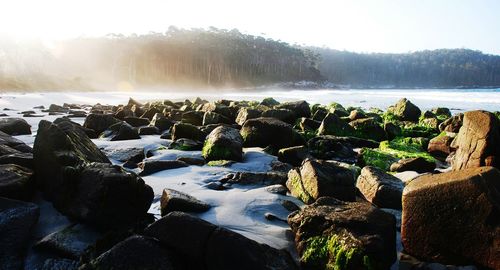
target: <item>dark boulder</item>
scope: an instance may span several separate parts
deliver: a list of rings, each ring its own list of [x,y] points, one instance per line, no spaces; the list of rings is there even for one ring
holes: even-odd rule
[[[163,191],[161,198],[161,215],[163,216],[171,212],[177,211],[186,212],[192,212],[199,213],[207,211],[211,207],[208,203],[203,202],[188,194],[175,190],[166,188]]]
[[[284,122],[274,118],[254,118],[246,121],[243,125],[240,132],[243,138],[245,147],[263,147],[272,146],[278,149],[293,146],[295,138],[292,126]]]
[[[138,127],[145,126],[149,125],[150,123],[149,119],[145,118],[135,117],[125,117],[124,120],[125,122],[134,127]]]
[[[25,153],[19,152],[21,153],[17,153],[0,156],[0,164],[13,164],[30,169],[34,169],[33,154],[31,153]]]
[[[236,123],[240,125],[243,125],[247,120],[261,117],[262,112],[258,110],[246,108],[240,108],[237,115],[236,119]]]
[[[171,212],[146,228],[145,234],[158,239],[163,245],[172,250],[187,258],[189,269],[205,269],[209,270],[242,269],[247,270],[264,269],[298,269],[289,254],[285,251],[275,249],[264,244],[260,244],[241,235],[223,228],[214,225],[198,218],[179,212]]]
[[[1,131],[9,135],[30,135],[31,133],[31,126],[24,119],[20,118],[1,118],[0,121],[0,131]]]
[[[151,126],[143,126],[145,127],[140,127],[138,132],[140,136],[141,135],[160,135],[160,131],[157,127]]]
[[[139,166],[142,170],[140,174],[141,176],[145,176],[149,175],[165,170],[175,169],[179,168],[186,167],[189,165],[181,161],[175,160],[146,160],[140,164],[139,165]]]
[[[203,146],[202,142],[184,138],[181,138],[174,141],[169,145],[169,149],[172,149],[186,151],[195,151],[202,150]]]
[[[367,203],[353,202],[344,202],[328,197],[323,197],[313,204],[306,207],[289,215],[288,222],[295,235],[295,241],[301,264],[304,269],[337,269],[341,270],[356,269],[389,269],[396,260],[397,256],[396,249],[396,222],[394,216],[378,209]]]
[[[470,168],[444,173],[423,175],[411,181],[404,189],[402,201],[403,209],[402,218],[401,239],[406,252],[421,259],[455,265],[476,264],[493,269],[500,269],[500,263],[498,249],[500,241],[500,225],[499,221],[500,205],[499,185],[500,171],[492,167],[480,167],[478,168]]]
[[[415,158],[411,158],[401,159],[391,164],[390,169],[391,172],[415,171],[419,173],[432,172],[436,167],[436,166],[435,162],[429,161],[426,159],[422,157],[417,157]]]
[[[401,201],[404,185],[401,180],[376,167],[366,166],[361,171],[361,173],[357,180],[356,186],[367,200],[372,203],[381,208],[401,209]]]
[[[174,122],[168,118],[167,118],[160,113],[156,113],[158,114],[155,114],[150,123],[151,126],[157,127],[160,131],[161,132],[168,130],[174,125]]]
[[[32,197],[34,190],[34,180],[32,179],[33,171],[29,169],[17,165],[11,164],[4,164],[0,166],[0,197],[4,197],[12,199],[23,200],[28,200]]]
[[[234,122],[225,116],[214,112],[205,112],[203,116],[202,125],[219,124],[230,124],[234,123]]]
[[[431,155],[442,161],[444,161],[448,155],[452,152],[451,145],[453,138],[447,135],[442,135],[434,138],[430,140],[428,145],[427,150]]]
[[[186,124],[190,124],[196,126],[201,126],[203,122],[203,120],[204,112],[200,111],[190,111],[182,114],[182,117],[181,122]]]
[[[318,135],[326,135],[347,136],[351,136],[354,134],[355,130],[353,127],[336,115],[331,113],[329,113],[323,120],[318,130]]]
[[[303,132],[308,131],[314,131],[318,129],[320,127],[321,123],[321,122],[308,118],[303,118],[305,117],[301,118],[299,124],[300,128]]]
[[[161,112],[158,108],[152,107],[148,109],[139,117],[144,118],[145,118],[149,120],[153,120],[152,119],[157,113],[161,113]]]
[[[377,141],[382,141],[387,139],[387,135],[384,129],[375,119],[371,118],[362,118],[364,119],[359,119],[352,121],[349,123],[355,130],[355,136],[358,137],[371,139]]]
[[[302,164],[298,175],[288,175],[287,186],[292,194],[297,197],[310,197],[314,200],[324,196],[333,197],[345,201],[354,201],[356,193],[355,180],[356,175],[353,171],[347,168],[340,166],[336,163],[322,160],[306,159]],[[312,202],[308,198],[305,203]],[[303,196],[302,193],[306,193],[307,196]]]
[[[190,139],[197,141],[203,141],[205,140],[206,134],[204,133],[194,125],[185,123],[176,123],[172,128],[172,140],[176,140],[181,138],[185,138]]]
[[[296,117],[296,118],[305,117],[307,117],[306,118],[311,116],[311,112],[310,108],[309,103],[303,100],[302,101],[288,102],[282,103],[276,106],[276,108],[281,109],[287,109],[295,113]]]
[[[288,163],[294,166],[300,166],[300,165],[304,159],[312,157],[310,156],[309,149],[305,146],[293,146],[295,147],[291,147],[280,149],[278,152],[278,160],[282,162]]]
[[[290,124],[294,124],[297,117],[294,111],[287,109],[270,109],[265,111],[264,111],[261,116],[264,117],[276,118],[277,119]]]
[[[217,160],[228,160],[241,161],[243,153],[243,139],[240,134],[238,130],[233,128],[223,126],[219,126],[210,133],[207,137],[204,144],[202,152],[203,157],[208,161]]]
[[[98,134],[102,133],[103,132],[111,126],[119,122],[120,122],[120,120],[115,118],[113,115],[103,114],[94,114],[92,113],[87,116],[83,125],[83,127],[88,128],[93,130]]]
[[[18,201],[0,197],[0,269],[23,269],[24,260],[24,256],[26,252],[31,235],[33,229],[38,220],[40,211],[36,204]]]
[[[99,136],[104,138],[109,137],[111,141],[133,140],[140,139],[140,137],[138,133],[138,130],[133,128],[132,126],[125,122],[120,122],[111,126]]]

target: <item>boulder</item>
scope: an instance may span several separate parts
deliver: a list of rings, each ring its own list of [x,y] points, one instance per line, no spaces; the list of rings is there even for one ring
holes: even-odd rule
[[[431,155],[438,159],[442,161],[444,161],[448,155],[452,152],[451,145],[453,138],[447,135],[442,135],[440,136],[434,137],[434,138],[430,140],[428,145],[427,150]]]
[[[389,269],[396,260],[397,256],[396,249],[396,222],[394,216],[376,208],[367,203],[353,202],[344,202],[328,197],[323,197],[311,205],[305,206],[302,210],[291,213],[288,217],[288,222],[295,235],[295,241],[302,269],[337,269],[341,270],[356,269]]]
[[[403,192],[402,204],[403,208],[402,218],[401,239],[406,252],[421,259],[448,264],[461,265],[473,263],[493,269],[500,269],[499,251],[500,241],[500,225],[499,221],[500,205],[499,185],[500,171],[492,167],[481,167],[477,168],[470,168],[444,173],[423,175],[411,181],[405,188]]]
[[[356,109],[351,111],[348,117],[352,121],[360,119],[367,118],[366,114],[361,110]]]
[[[492,113],[484,111],[469,111],[464,114],[463,124],[458,134],[452,142],[451,147],[457,150],[452,163],[453,170],[458,170],[468,168],[486,166],[492,166],[500,168],[500,120]]]
[[[237,115],[236,119],[236,123],[240,125],[243,125],[247,120],[261,117],[261,114],[262,112],[258,110],[246,108],[240,108]]]
[[[282,269],[297,269],[297,267],[289,254],[285,251],[275,249],[264,244],[260,244],[239,234],[217,226],[193,216],[180,212],[171,212],[146,228],[144,233],[159,240],[161,244],[185,257],[188,264],[187,269],[205,269],[209,270],[242,269],[254,270],[255,269],[273,269],[277,270]]]
[[[140,176],[146,176],[165,170],[175,169],[189,166],[187,164],[181,161],[175,160],[146,160],[140,164],[139,165],[139,166],[142,170],[140,174]]]
[[[276,108],[281,109],[287,109],[295,113],[296,117],[296,118],[305,117],[307,117],[306,118],[311,116],[311,112],[310,108],[309,103],[303,100],[299,101],[282,103],[278,105],[276,105]]]
[[[32,197],[34,190],[34,182],[32,178],[33,172],[32,170],[17,165],[11,164],[4,164],[0,166],[0,197],[4,197],[12,199],[23,200],[28,200]]]
[[[31,126],[24,119],[20,118],[1,118],[0,121],[0,131],[5,133],[9,135],[30,135],[31,133]]]
[[[384,122],[384,127],[383,127],[388,139],[391,140],[402,135],[402,130],[400,126],[392,122],[386,122],[385,124]]]
[[[191,124],[181,123],[176,123],[172,128],[172,140],[176,140],[180,138],[184,138],[191,139],[197,141],[204,141],[206,136],[206,134],[201,131],[195,126]]]
[[[401,201],[404,184],[399,178],[393,176],[378,168],[370,166],[366,166],[361,171],[361,173],[357,180],[356,186],[367,200],[372,203],[381,208],[401,209]]]
[[[225,178],[218,180],[222,183],[234,184],[245,185],[258,185],[265,186],[279,184],[283,185],[287,180],[286,173],[272,171],[264,173],[244,172],[237,172],[233,174],[229,174],[224,177]]]
[[[138,132],[140,136],[141,135],[160,135],[160,131],[157,127],[151,126],[143,126],[145,127],[140,127]]]
[[[0,239],[3,239],[0,242],[0,269],[23,269],[24,260],[24,256],[26,252],[32,231],[37,223],[40,211],[36,204],[18,201],[0,197]]]
[[[200,111],[190,111],[182,114],[182,117],[181,122],[183,123],[190,124],[196,126],[201,126],[203,122],[203,120],[204,112]]]
[[[280,149],[278,152],[278,159],[279,161],[291,164],[293,166],[299,166],[301,165],[303,160],[307,158],[310,158],[311,156],[307,147],[305,146],[293,146],[295,147],[291,147]]]
[[[14,153],[12,154],[11,154],[0,156],[0,164],[13,164],[30,169],[34,169],[33,154],[31,153]]]
[[[213,112],[205,112],[203,116],[202,124],[204,125],[217,124],[230,124],[235,123],[228,118],[220,114]]]
[[[347,136],[351,136],[354,134],[355,130],[354,128],[335,114],[331,113],[329,113],[323,120],[318,130],[318,135],[326,135]]]
[[[140,137],[138,133],[138,130],[133,128],[132,126],[125,122],[120,122],[111,126],[100,135],[100,137],[109,137],[111,141],[133,140],[140,139]]]
[[[163,191],[161,198],[161,215],[163,216],[171,212],[177,211],[186,212],[192,212],[199,213],[207,211],[211,207],[208,203],[203,202],[188,194],[175,190],[166,188]]]
[[[297,117],[293,110],[285,109],[270,109],[265,111],[264,111],[261,116],[264,117],[276,118],[277,119],[290,124],[294,124]]]
[[[436,166],[435,162],[430,161],[422,157],[417,157],[413,158],[409,158],[401,159],[391,164],[390,169],[391,172],[395,172],[414,171],[418,173],[422,173],[431,172],[436,168]]]
[[[66,121],[55,124],[42,120],[39,124],[38,132],[34,144],[34,159],[37,183],[45,198],[52,202],[55,208],[71,218],[100,227],[121,227],[135,222],[144,217],[153,199],[153,190],[145,184],[143,180],[133,173],[128,173],[119,167],[111,165],[108,159],[86,135],[85,133]]]
[[[358,119],[350,122],[349,125],[351,125],[355,130],[356,137],[368,138],[377,141],[382,141],[387,139],[387,135],[383,127],[377,122],[372,118],[361,118],[363,119]]]
[[[169,149],[173,149],[185,151],[195,151],[202,150],[203,146],[202,142],[184,138],[181,138],[174,141],[169,145]]]
[[[274,118],[256,118],[247,120],[243,125],[240,132],[244,141],[244,147],[264,147],[271,146],[278,149],[293,146],[294,142],[294,133],[291,125]]]
[[[153,120],[152,119],[157,113],[161,113],[162,112],[158,109],[154,107],[152,107],[148,109],[139,117],[144,118],[145,118],[149,120]]]
[[[300,128],[303,132],[310,131],[315,131],[320,127],[321,123],[322,122],[318,121],[308,118],[303,117],[302,119],[301,117],[299,124]]]
[[[25,153],[31,153],[33,150],[22,141],[16,138],[15,138],[8,134],[1,131],[0,132],[0,145],[5,145],[18,151]]]
[[[314,200],[324,196],[333,197],[345,201],[354,201],[356,193],[355,180],[356,176],[353,171],[347,168],[340,166],[336,163],[322,160],[306,159],[300,168],[300,183],[297,183],[296,175],[292,175],[292,180],[290,177],[290,172],[287,182],[287,186],[290,190],[292,194],[297,193],[304,193],[300,191],[300,187],[302,187],[304,192]],[[294,191],[295,188],[299,188],[299,191]],[[305,203],[312,201],[308,199]]]
[[[135,117],[125,117],[124,120],[125,122],[134,127],[138,127],[145,126],[149,125],[150,123],[149,119],[145,118]]]
[[[168,118],[166,118],[163,114],[159,113],[155,114],[150,123],[151,126],[157,127],[160,131],[161,132],[168,130],[174,125],[173,121]]]
[[[442,132],[444,131],[452,133],[458,133],[463,123],[463,119],[464,115],[463,113],[460,113],[442,122],[439,126],[439,131]]]
[[[268,107],[272,107],[281,104],[273,98],[271,97],[266,97],[268,98],[264,98],[261,102],[260,105],[263,105]]]
[[[83,270],[114,269],[127,269],[125,270],[142,269],[171,270],[178,269],[173,262],[173,258],[177,256],[166,249],[155,239],[148,237],[134,235],[120,242],[104,253],[80,269]]]
[[[241,161],[243,153],[242,151],[243,145],[243,139],[240,134],[238,130],[233,128],[223,126],[219,126],[210,133],[205,141],[202,152],[203,157],[208,161],[217,160],[228,160]]]
[[[330,159],[354,163],[356,160],[357,153],[353,151],[353,147],[349,142],[350,140],[344,137],[337,137],[329,135],[319,136],[313,138],[307,143],[310,151],[311,155],[319,159]]]
[[[415,105],[405,98],[401,98],[394,106],[389,107],[388,112],[389,112],[393,114],[399,119],[405,121],[418,122],[419,119],[421,115],[421,110]]]
[[[83,127],[88,128],[93,130],[98,134],[102,133],[103,132],[111,126],[121,121],[112,115],[104,114],[96,114],[92,113],[87,116],[83,125]]]

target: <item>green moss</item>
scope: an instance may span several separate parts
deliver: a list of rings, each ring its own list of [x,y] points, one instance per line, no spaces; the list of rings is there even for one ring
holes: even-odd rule
[[[377,149],[363,148],[361,152],[362,159],[364,163],[364,165],[369,166],[373,166],[379,168],[383,170],[389,170],[391,164],[399,160],[394,156],[384,152],[379,149]]]
[[[288,182],[291,186],[292,187],[290,191],[292,195],[307,204],[312,203],[314,200],[305,190],[302,184],[302,182],[299,176],[291,176]]]
[[[214,161],[210,161],[205,165],[209,166],[216,167],[225,167],[229,166],[234,163],[234,161],[228,160],[212,160]]]
[[[418,143],[412,138],[397,138],[391,141],[384,141],[380,143],[380,150],[385,153],[402,159],[405,158],[412,158],[421,157],[427,160],[432,162],[436,162],[435,158],[433,157],[423,149],[422,145]]]
[[[235,158],[232,153],[231,150],[226,147],[221,146],[219,145],[215,145],[208,140],[206,140],[203,147],[202,151],[202,155],[205,159],[210,160],[230,160]]]
[[[350,247],[341,240],[339,236],[335,235],[329,237],[323,236],[317,236],[309,238],[306,243],[306,248],[301,258],[301,261],[310,268],[319,269],[344,270],[363,267],[367,269],[374,269],[374,263],[370,256],[364,254],[362,249],[355,247]]]
[[[438,134],[438,130],[434,128],[421,125],[413,124],[415,125],[411,125],[403,126],[402,129],[402,136],[405,137],[423,137],[430,138],[434,137]]]
[[[384,121],[384,123],[391,122],[396,123],[394,124],[398,125],[399,120],[397,116],[390,111],[386,111],[386,112],[382,114],[382,118]]]

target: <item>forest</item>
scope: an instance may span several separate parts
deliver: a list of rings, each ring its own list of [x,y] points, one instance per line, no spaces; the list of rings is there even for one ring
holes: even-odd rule
[[[118,85],[126,85],[131,88],[174,86],[199,87],[254,87],[293,82],[310,81],[320,86],[337,87],[409,88],[424,87],[491,87],[500,86],[500,57],[466,49],[444,49],[400,54],[356,53],[325,48],[299,46],[276,40],[242,33],[237,30],[210,29],[181,29],[171,26],[166,32],[127,36],[114,34],[103,37],[76,38],[51,44],[36,43],[22,44],[0,39],[0,89],[15,90],[82,89],[116,89]]]

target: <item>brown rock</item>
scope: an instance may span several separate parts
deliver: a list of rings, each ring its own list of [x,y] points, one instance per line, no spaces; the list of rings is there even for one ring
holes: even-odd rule
[[[407,185],[403,192],[402,204],[403,204],[401,237],[404,248],[408,253],[419,258],[447,264],[462,264],[474,263],[494,269],[500,269],[500,221],[499,217],[500,205],[500,171],[492,167],[479,167],[439,174],[429,174],[418,177]]]
[[[416,157],[418,158],[408,158],[399,160],[390,165],[390,171],[393,172],[415,171],[419,173],[432,172],[436,167],[436,166],[435,162],[429,161],[424,158],[420,157]]]
[[[440,160],[444,161],[448,155],[452,152],[451,145],[453,138],[449,136],[445,135],[443,136],[438,136],[430,140],[428,145],[427,150],[430,154]]]
[[[464,114],[463,126],[460,129],[459,133],[452,143],[450,147],[458,149],[452,163],[453,170],[458,170],[468,168],[486,166],[492,166],[500,168],[500,126],[499,121],[494,114],[484,111],[469,111]]]
[[[401,209],[401,198],[404,185],[401,180],[375,167],[367,166],[361,170],[361,173],[357,180],[357,187],[368,201],[382,208],[386,208]]]

